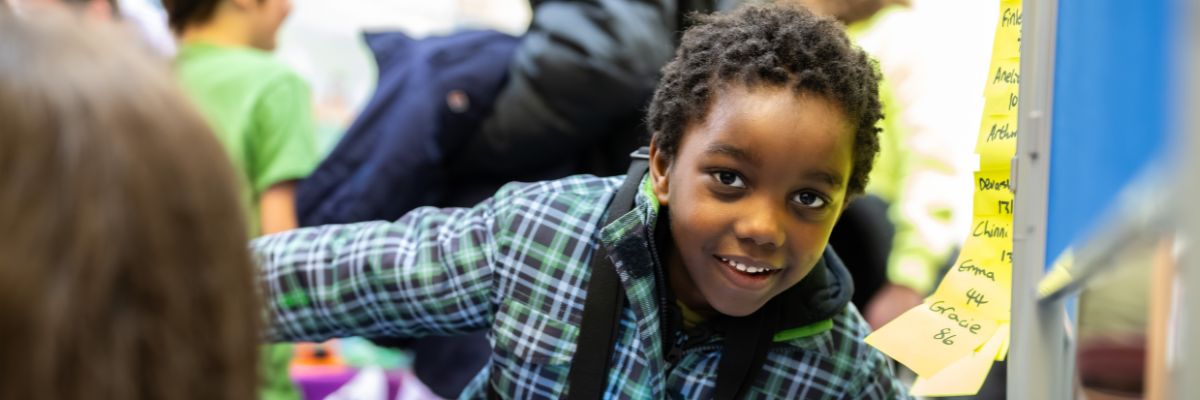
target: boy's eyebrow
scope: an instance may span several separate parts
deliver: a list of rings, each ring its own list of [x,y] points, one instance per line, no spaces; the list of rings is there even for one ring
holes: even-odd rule
[[[723,155],[754,165],[758,164],[757,159],[749,152],[735,146],[724,143],[711,143],[705,150],[705,154],[716,155]]]
[[[843,185],[842,180],[840,175],[836,173],[824,171],[817,171],[806,174],[808,178],[821,180],[829,185],[832,189],[840,189]]]

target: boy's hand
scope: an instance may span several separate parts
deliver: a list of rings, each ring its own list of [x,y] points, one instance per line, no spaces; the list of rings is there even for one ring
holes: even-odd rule
[[[865,311],[865,318],[872,329],[878,329],[913,307],[920,305],[924,298],[916,291],[906,286],[891,283],[887,283],[878,291],[868,304]]]

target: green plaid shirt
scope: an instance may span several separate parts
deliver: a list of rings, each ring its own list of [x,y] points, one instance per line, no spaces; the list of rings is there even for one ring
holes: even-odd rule
[[[601,230],[600,223],[623,177],[601,178],[580,176],[545,182],[507,185],[490,199],[470,209],[420,208],[393,222],[373,222],[301,229],[261,238],[252,245],[258,259],[269,312],[268,340],[282,341],[317,341],[343,336],[408,337],[451,334],[488,329],[493,352],[489,364],[463,393],[462,398],[483,398],[487,384],[504,398],[562,398],[567,389],[567,375],[576,346],[590,273],[589,263],[598,246],[605,246],[627,294],[604,397],[628,399],[668,398],[701,399],[712,398],[722,340],[717,334],[686,347],[674,365],[665,361],[659,334],[661,297],[656,280],[653,235],[659,206],[645,184],[632,210]],[[800,399],[888,399],[909,397],[892,375],[890,360],[862,342],[869,328],[850,304],[823,329],[806,335],[778,335],[748,397]]]

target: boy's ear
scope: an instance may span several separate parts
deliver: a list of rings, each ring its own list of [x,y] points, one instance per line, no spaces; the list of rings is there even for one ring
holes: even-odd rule
[[[650,143],[649,160],[649,168],[651,175],[653,189],[660,206],[667,206],[669,197],[669,172],[671,165],[671,161],[658,150],[656,138],[652,138]]]

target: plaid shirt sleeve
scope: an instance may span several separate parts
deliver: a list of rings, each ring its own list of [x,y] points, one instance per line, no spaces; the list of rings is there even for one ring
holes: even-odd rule
[[[268,315],[265,339],[273,341],[319,341],[334,337],[361,336],[413,337],[456,333],[481,329],[490,325],[494,308],[492,282],[497,243],[493,199],[469,209],[439,209],[428,207],[415,210],[394,222],[381,221],[300,229],[269,236],[253,241],[251,247],[260,267],[258,274]]]

